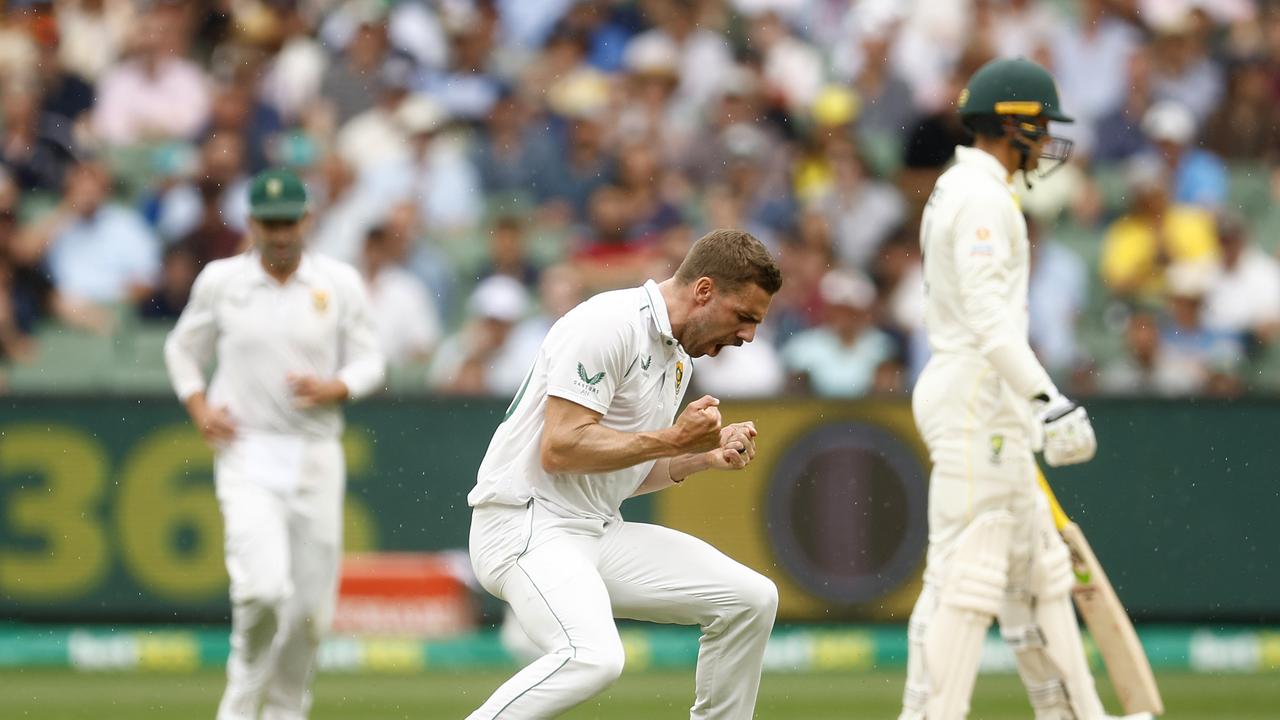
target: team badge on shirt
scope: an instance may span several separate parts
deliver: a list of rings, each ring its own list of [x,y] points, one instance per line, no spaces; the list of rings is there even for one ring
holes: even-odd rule
[[[675,389],[677,394],[679,393],[682,385],[684,373],[683,365],[683,361],[677,361],[675,371]]]
[[[329,297],[327,292],[323,290],[317,289],[312,291],[313,306],[318,313],[324,313],[328,306]]]

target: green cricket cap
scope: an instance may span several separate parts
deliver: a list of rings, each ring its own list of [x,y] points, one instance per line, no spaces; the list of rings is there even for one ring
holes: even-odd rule
[[[298,220],[306,214],[308,207],[307,191],[300,177],[289,169],[270,169],[257,174],[251,182],[249,193],[251,218],[267,220]]]

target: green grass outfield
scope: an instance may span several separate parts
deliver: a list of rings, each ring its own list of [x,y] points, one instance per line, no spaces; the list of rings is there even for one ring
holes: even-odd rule
[[[179,674],[120,672],[87,673],[70,670],[41,669],[0,671],[0,714],[4,719],[35,718],[42,720],[144,720],[164,718],[212,718],[223,680],[222,673],[210,670]],[[408,675],[324,674],[318,677],[312,720],[382,720],[401,719],[440,720],[465,717],[506,675],[488,670],[482,673],[434,672]],[[762,687],[757,716],[765,720],[845,720],[896,717],[903,678],[900,673],[862,673],[766,674]],[[1280,718],[1280,674],[1245,674],[1219,675],[1164,673],[1159,678],[1171,720],[1258,720]],[[654,720],[687,718],[687,708],[692,698],[692,672],[651,671],[627,673],[609,692],[564,716],[572,720]],[[1015,675],[982,675],[970,716],[976,720],[1030,719],[1031,713]],[[1104,698],[1113,712],[1118,709],[1104,680]]]

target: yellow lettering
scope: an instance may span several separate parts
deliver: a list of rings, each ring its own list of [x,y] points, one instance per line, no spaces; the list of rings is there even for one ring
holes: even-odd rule
[[[108,568],[108,548],[98,515],[108,463],[100,446],[79,431],[64,427],[23,424],[0,428],[0,478],[20,485],[3,502],[9,532],[19,538],[39,538],[37,547],[0,547],[0,593],[15,599],[36,600],[51,598],[67,599],[91,592]],[[38,482],[20,482],[34,475]]]
[[[125,461],[117,503],[116,519],[124,563],[139,583],[158,596],[178,600],[198,600],[218,596],[225,591],[227,580],[223,558],[222,525],[212,483],[212,454],[194,429],[184,423],[155,431],[141,440]]]

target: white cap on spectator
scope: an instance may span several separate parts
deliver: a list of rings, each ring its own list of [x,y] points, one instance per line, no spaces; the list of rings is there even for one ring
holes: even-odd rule
[[[623,56],[624,66],[631,72],[645,74],[678,74],[679,58],[679,50],[673,41],[665,36],[654,34],[643,34],[627,44]]]
[[[1199,298],[1205,296],[1213,287],[1216,274],[1216,267],[1212,262],[1204,261],[1181,261],[1173,264],[1166,270],[1166,283],[1168,294],[1173,297],[1188,298]]]
[[[427,95],[421,94],[414,94],[405,100],[395,111],[396,119],[406,132],[413,134],[429,133],[438,130],[448,119],[448,115],[444,107]]]
[[[529,302],[528,292],[520,282],[508,276],[502,275],[493,275],[480,282],[471,295],[469,306],[473,316],[481,318],[494,319],[510,323],[520,320],[528,310]]]
[[[729,154],[736,158],[755,159],[763,156],[769,147],[769,138],[764,132],[750,123],[739,122],[731,125],[722,132],[722,140]]]
[[[1191,110],[1181,103],[1171,100],[1165,100],[1156,103],[1149,108],[1142,120],[1142,130],[1152,141],[1164,141],[1186,146],[1194,139],[1196,131],[1196,120]]]
[[[1153,155],[1143,154],[1134,157],[1126,165],[1124,172],[1127,185],[1132,191],[1141,192],[1163,188],[1166,184],[1168,172],[1163,160]]]
[[[819,285],[819,295],[825,304],[865,310],[870,309],[876,300],[876,291],[872,283],[859,273],[851,271],[838,269],[829,271],[821,278]]]

